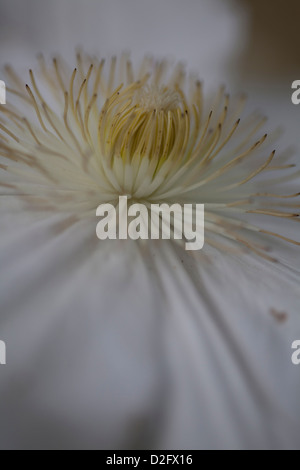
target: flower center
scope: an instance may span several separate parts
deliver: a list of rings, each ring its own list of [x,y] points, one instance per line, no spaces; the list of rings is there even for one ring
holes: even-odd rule
[[[182,91],[156,85],[147,85],[141,82],[135,82],[123,90],[121,86],[107,99],[101,111],[99,127],[99,140],[103,155],[111,161],[118,156],[125,162],[140,161],[143,157],[153,161],[158,167],[166,160],[184,153],[187,147],[190,127],[190,118]]]
[[[160,87],[156,85],[147,85],[142,88],[138,94],[137,99],[139,106],[144,109],[150,111],[155,109],[160,110],[167,112],[176,110],[180,104],[180,97],[178,93],[174,90],[167,87]]]

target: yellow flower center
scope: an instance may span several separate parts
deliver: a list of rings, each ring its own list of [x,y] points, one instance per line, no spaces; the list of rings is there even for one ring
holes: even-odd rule
[[[161,110],[165,112],[172,111],[176,110],[180,105],[180,95],[173,89],[166,87],[160,87],[157,85],[145,85],[137,94],[137,103],[140,107],[150,111],[157,110]]]
[[[146,79],[133,83],[123,90],[121,85],[106,101],[101,111],[99,127],[99,139],[103,153],[109,160],[120,156],[126,163],[147,158],[159,167],[166,159],[177,158],[185,153],[189,141],[190,125],[189,113],[183,92],[179,89],[174,89],[156,85],[148,85],[144,83]]]

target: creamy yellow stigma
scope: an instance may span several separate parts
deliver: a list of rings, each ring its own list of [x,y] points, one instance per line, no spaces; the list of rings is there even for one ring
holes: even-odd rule
[[[180,95],[175,90],[171,88],[155,85],[146,85],[142,87],[137,95],[137,103],[140,107],[150,111],[153,110],[161,110],[167,112],[176,110],[180,105]]]
[[[160,165],[167,159],[180,155],[184,155],[189,141],[190,123],[189,112],[181,90],[170,89],[166,87],[150,86],[144,83],[145,80],[136,82],[124,89],[121,85],[106,101],[101,112],[99,127],[99,140],[102,144],[103,153],[109,160],[118,155],[125,161],[129,162],[135,159],[147,158],[155,161]]]

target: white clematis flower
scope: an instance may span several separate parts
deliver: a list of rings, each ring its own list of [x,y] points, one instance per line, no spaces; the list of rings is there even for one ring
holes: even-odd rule
[[[297,225],[299,213],[297,175],[287,153],[276,158],[272,140],[262,130],[266,119],[255,114],[240,120],[245,97],[230,99],[222,87],[215,96],[204,98],[201,83],[193,76],[186,78],[184,67],[146,57],[137,70],[126,55],[111,60],[107,68],[104,61],[79,53],[73,71],[59,58],[49,65],[41,58],[37,72],[30,71],[28,85],[8,67],[10,103],[1,109],[0,129],[1,247],[0,333],[8,348],[8,365],[0,371],[1,409],[0,443],[3,448],[137,448],[286,448],[299,446],[299,373],[291,361],[291,343],[300,336],[299,303],[299,279]],[[199,256],[187,255],[182,245],[171,241],[99,241],[96,237],[96,208],[107,201],[117,206],[119,195],[129,195],[131,203],[205,203],[205,247]]]

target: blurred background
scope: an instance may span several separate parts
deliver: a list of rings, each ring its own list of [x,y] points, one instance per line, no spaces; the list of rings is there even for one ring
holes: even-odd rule
[[[137,59],[147,51],[160,56],[171,55],[188,62],[190,66],[197,68],[204,77],[216,77],[217,81],[225,78],[217,76],[228,62],[229,58],[239,54],[245,45],[241,43],[242,32],[245,28],[245,17],[244,12],[237,3],[219,0],[97,0],[1,0],[1,33],[1,60],[7,61],[16,60],[23,64],[37,52],[41,51],[53,54],[59,52],[65,56],[73,56],[75,46],[79,45],[94,53],[104,55],[117,53],[128,48]]]
[[[38,52],[49,54],[60,53],[72,61],[75,47],[79,45],[90,52],[105,56],[127,50],[132,52],[133,60],[137,60],[145,53],[149,52],[158,56],[172,56],[179,60],[184,60],[190,68],[196,70],[207,85],[215,86],[225,82],[233,91],[245,91],[250,95],[253,105],[258,106],[270,116],[272,125],[285,124],[287,142],[297,140],[299,109],[291,104],[291,82],[298,78],[299,49],[298,19],[300,5],[297,0],[279,1],[237,0],[51,0],[0,0],[0,64],[9,62],[18,67],[31,67]]]

